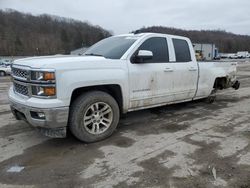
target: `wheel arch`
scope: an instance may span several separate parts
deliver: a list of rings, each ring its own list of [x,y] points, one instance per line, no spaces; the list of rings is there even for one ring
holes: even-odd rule
[[[6,71],[2,70],[0,70],[0,74],[1,72],[5,74],[4,75],[5,77],[7,75]]]
[[[122,92],[122,89],[120,85],[116,84],[111,84],[109,85],[99,85],[83,87],[77,88],[73,90],[70,101],[70,107],[74,100],[76,99],[81,95],[84,93],[92,91],[102,91],[107,93],[111,95],[116,101],[119,107],[121,113],[125,113],[124,108],[124,100]]]
[[[227,86],[228,84],[228,78],[225,76],[222,77],[217,77],[214,82],[213,88],[216,89],[222,90],[229,87]]]

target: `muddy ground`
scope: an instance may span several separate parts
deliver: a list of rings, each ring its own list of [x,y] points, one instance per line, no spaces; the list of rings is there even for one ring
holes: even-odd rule
[[[7,91],[10,84],[10,78],[0,78],[0,187],[6,188],[19,187],[117,187],[161,187],[184,188],[198,187],[202,188],[219,187],[246,188],[250,187],[250,68],[249,64],[239,64],[239,71],[238,76],[242,83],[240,91],[229,90],[220,92],[215,104],[207,104],[203,101],[198,101],[141,111],[128,114],[121,121],[118,129],[112,137],[104,141],[88,145],[81,143],[71,136],[66,139],[49,139],[41,135],[25,123],[15,121],[10,111],[7,98]],[[12,167],[23,167],[20,172],[9,172]]]

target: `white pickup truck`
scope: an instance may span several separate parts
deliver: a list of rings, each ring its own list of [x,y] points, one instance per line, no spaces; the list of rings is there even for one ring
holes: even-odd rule
[[[52,137],[65,137],[68,129],[80,140],[88,143],[99,141],[108,137],[113,133],[118,124],[120,115],[132,111],[160,106],[205,98],[213,99],[217,90],[226,89],[232,87],[238,90],[240,85],[236,78],[236,71],[237,63],[221,63],[209,62],[197,63],[191,41],[184,37],[151,33],[142,34],[130,34],[111,37],[103,40],[94,45],[81,56],[58,56],[30,58],[15,61],[12,67],[13,86],[9,89],[9,98],[12,111],[18,120],[25,120],[30,124],[40,130],[46,135]]]

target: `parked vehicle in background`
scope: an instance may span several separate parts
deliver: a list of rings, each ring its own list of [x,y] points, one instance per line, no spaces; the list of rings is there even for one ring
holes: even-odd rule
[[[228,54],[222,53],[221,53],[218,55],[222,58],[220,59],[224,59],[228,58]]]
[[[219,55],[215,57],[214,56],[214,60],[220,60],[221,58],[221,56]]]
[[[237,52],[237,57],[240,58],[247,58],[248,54],[248,51],[239,51],[241,52]]]
[[[229,54],[228,57],[230,59],[238,59],[238,58],[237,54]]]
[[[5,59],[0,59],[0,65],[10,66],[12,64],[11,60]]]
[[[128,112],[160,106],[206,98],[209,102],[213,102],[217,90],[230,88],[239,89],[240,85],[236,77],[236,71],[237,63],[197,62],[191,41],[187,38],[178,36],[150,33],[144,34],[133,34],[114,36],[100,41],[85,52],[82,56],[70,57],[47,57],[29,58],[15,61],[12,67],[13,85],[9,91],[9,98],[12,112],[18,120],[23,119],[46,135],[52,137],[65,137],[68,127],[79,140],[90,143],[102,140],[113,134],[119,122],[120,115]]]
[[[12,74],[11,73],[11,67],[10,66],[0,65],[0,77],[8,75]]]
[[[4,61],[0,59],[0,66],[4,66],[7,65],[3,62]]]

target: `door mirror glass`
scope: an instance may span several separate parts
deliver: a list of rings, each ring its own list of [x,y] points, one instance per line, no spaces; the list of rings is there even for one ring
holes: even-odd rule
[[[152,51],[144,50],[139,50],[137,55],[135,56],[134,63],[142,63],[148,60],[151,60],[153,57],[153,53]]]

